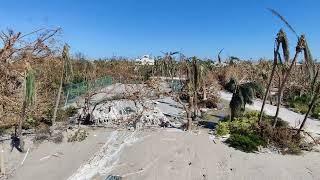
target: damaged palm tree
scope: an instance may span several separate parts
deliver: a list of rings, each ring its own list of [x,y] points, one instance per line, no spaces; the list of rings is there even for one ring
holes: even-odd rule
[[[57,117],[57,113],[59,108],[61,96],[64,84],[69,81],[72,73],[72,67],[69,54],[69,47],[66,43],[63,48],[62,56],[62,60],[63,66],[61,75],[60,79],[60,83],[58,92],[55,105],[52,121],[52,125],[55,126],[56,119]]]
[[[274,52],[274,61],[270,79],[265,94],[262,107],[260,113],[259,122],[261,123],[264,107],[273,78],[276,68],[277,67],[280,69],[281,73],[279,76],[279,85],[277,97],[277,108],[276,113],[274,117],[274,122],[273,127],[275,127],[277,123],[278,119],[279,112],[282,101],[283,94],[289,77],[294,65],[295,65],[298,59],[299,54],[301,53],[304,48],[305,44],[305,37],[302,35],[299,37],[296,32],[292,27],[286,20],[285,18],[276,11],[272,9],[269,9],[274,15],[281,19],[292,32],[297,36],[298,40],[296,47],[296,51],[293,59],[290,63],[289,51],[288,40],[286,35],[283,30],[280,30],[277,36],[276,42],[276,46]],[[280,44],[282,47],[283,55],[284,59],[284,63],[282,62],[280,53],[279,52]]]
[[[18,130],[16,131],[14,137],[13,135],[11,145],[13,149],[14,147],[21,152],[25,151],[24,150],[24,142],[22,136],[22,128],[24,121],[25,123],[27,111],[29,107],[30,107],[34,104],[35,92],[35,74],[29,63],[26,63],[26,67],[24,83],[24,95],[22,107],[21,112],[21,117],[19,120],[18,126]]]
[[[265,93],[263,99],[262,107],[261,108],[259,118],[259,123],[261,123],[263,115],[263,113],[266,101],[268,97],[270,89],[275,73],[277,66],[279,62],[277,61],[279,61],[278,56],[279,58],[279,53],[280,45],[282,44],[282,40],[287,38],[284,38],[284,36],[286,36],[284,31],[281,29],[277,35],[277,37],[275,41],[274,55],[274,59],[272,68],[271,73],[268,84],[267,85]],[[286,53],[287,57],[286,59],[289,59],[289,53]],[[287,47],[284,45],[282,45],[282,47]],[[285,52],[285,50],[282,51]]]
[[[228,83],[231,88],[232,89],[229,89],[233,94],[230,102],[229,105],[231,113],[230,115],[230,119],[233,120],[241,115],[245,110],[246,103],[247,104],[253,104],[253,98],[258,94],[263,94],[262,89],[260,85],[258,83],[254,82],[249,82],[241,84],[237,84],[237,82],[232,78],[229,83]]]
[[[304,49],[305,43],[305,39],[304,35],[301,35],[299,38],[297,43],[295,55],[289,66],[290,61],[289,63],[285,65],[282,79],[281,83],[279,83],[278,95],[277,102],[277,107],[276,114],[275,114],[273,127],[275,127],[277,123],[278,119],[279,112],[282,101],[283,94],[289,77],[292,70],[297,61],[299,55],[302,51]]]
[[[312,98],[308,106],[308,109],[302,122],[297,132],[297,134],[298,136],[304,127],[310,113],[313,109],[319,98],[320,90],[320,83],[318,78],[319,74],[319,70],[316,66],[309,47],[306,40],[304,42],[304,50],[303,48],[304,54],[304,59],[305,65],[308,75],[308,79],[307,79],[310,83],[310,89]]]
[[[196,119],[196,118],[199,114],[198,105],[197,107],[198,99],[198,93],[201,86],[201,82],[203,81],[200,74],[199,73],[200,71],[198,61],[196,57],[192,57],[191,62],[186,61],[185,64],[187,72],[187,78],[184,90],[188,98],[187,97],[188,102],[189,103],[185,104],[181,101],[179,97],[178,96],[178,101],[183,105],[187,115],[187,130],[191,130],[192,125],[192,121]]]

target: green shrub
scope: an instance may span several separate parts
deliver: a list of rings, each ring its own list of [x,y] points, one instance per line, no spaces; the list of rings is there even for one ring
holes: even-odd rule
[[[226,135],[230,133],[229,126],[229,122],[219,122],[216,129],[216,133],[218,136],[222,136]]]
[[[266,142],[259,136],[255,134],[245,134],[233,133],[235,134],[231,134],[230,138],[226,141],[230,146],[243,151],[246,152],[253,152],[258,151],[258,147],[261,146],[265,146],[266,144]]]
[[[311,117],[318,119],[319,119],[320,115],[320,105],[316,105],[318,106],[315,106],[312,113],[311,112]]]
[[[254,111],[251,112],[247,112],[240,117],[236,118],[232,121],[219,121],[216,131],[218,136],[222,136],[227,134],[231,134],[230,135],[226,142],[228,144],[232,147],[245,152],[252,152],[257,151],[260,146],[272,145],[280,149],[281,152],[285,154],[298,154],[301,152],[300,143],[300,138],[295,136],[297,131],[293,131],[289,126],[288,122],[282,120],[278,120],[277,126],[273,129],[273,118],[269,116],[264,116],[261,126],[258,125],[258,121],[259,113]]]

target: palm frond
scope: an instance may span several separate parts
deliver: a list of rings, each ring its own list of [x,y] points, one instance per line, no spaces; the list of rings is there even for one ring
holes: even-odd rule
[[[304,58],[307,71],[309,73],[309,77],[311,80],[315,78],[314,77],[316,73],[314,61],[310,50],[308,46],[308,44],[305,38],[304,45],[304,50],[303,48],[304,54]]]
[[[282,15],[275,10],[271,8],[267,8],[269,11],[279,18],[281,19],[279,20],[282,20],[291,31],[298,37],[299,37],[295,30],[294,29]]]
[[[283,55],[285,59],[285,63],[288,63],[290,58],[289,44],[288,39],[286,34],[283,30],[279,30],[281,31],[282,39],[281,43],[283,52]]]

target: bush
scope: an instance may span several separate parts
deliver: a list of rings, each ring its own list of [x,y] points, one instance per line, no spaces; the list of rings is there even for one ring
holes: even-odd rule
[[[235,134],[231,134],[230,138],[226,141],[230,146],[243,151],[246,152],[253,152],[258,151],[259,146],[265,146],[266,144],[266,143],[261,137],[256,134],[243,134],[233,133]]]
[[[72,134],[68,137],[68,142],[76,142],[76,141],[80,142],[85,140],[88,136],[88,134],[86,130],[83,130],[79,129],[77,130]]]
[[[283,154],[299,154],[301,151],[300,145],[301,143],[301,138],[296,135],[296,131],[290,128],[288,122],[279,119],[275,128],[272,127],[274,121],[272,117],[268,116],[264,116],[261,126],[258,125],[259,112],[248,112],[237,118],[232,121],[225,120],[219,122],[217,126],[216,133],[219,137],[230,133],[230,137],[226,141],[230,146],[245,152],[253,152],[258,150],[259,146],[263,146],[270,145],[274,146],[280,149]]]
[[[217,126],[216,133],[218,136],[222,136],[226,135],[230,133],[229,126],[229,122],[219,122]]]
[[[245,113],[241,118],[236,118],[232,121],[230,121],[227,118],[219,122],[216,129],[216,132],[218,136],[223,136],[230,133],[236,133],[240,132],[251,133],[253,130],[255,125],[257,121],[258,113],[256,112],[247,112],[249,113]]]

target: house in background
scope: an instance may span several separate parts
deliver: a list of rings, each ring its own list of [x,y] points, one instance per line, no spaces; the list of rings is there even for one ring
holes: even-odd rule
[[[139,59],[136,59],[136,62],[141,65],[154,65],[155,60],[153,59],[155,58],[152,58],[148,55],[143,55],[145,56],[141,56],[143,57]]]

